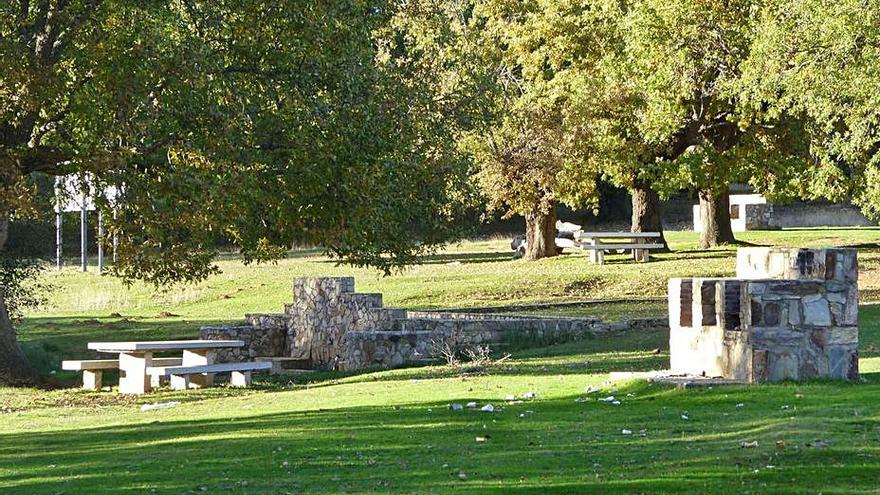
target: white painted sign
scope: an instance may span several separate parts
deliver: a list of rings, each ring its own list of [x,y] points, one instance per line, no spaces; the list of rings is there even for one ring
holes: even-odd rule
[[[115,187],[111,187],[103,191],[98,191],[89,176],[84,177],[70,175],[61,177],[56,182],[56,202],[55,209],[56,213],[61,212],[78,212],[84,209],[87,211],[96,211],[94,198],[101,194],[110,202],[114,202],[118,195],[118,191]]]

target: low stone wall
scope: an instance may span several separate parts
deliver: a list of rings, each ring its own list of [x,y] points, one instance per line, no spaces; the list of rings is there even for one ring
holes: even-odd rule
[[[242,325],[240,326],[209,326],[200,328],[200,338],[207,340],[242,340],[245,344],[242,348],[222,349],[215,351],[215,361],[220,363],[231,362],[240,362],[251,361],[258,357],[271,356],[283,356],[285,351],[285,332],[283,328],[278,326],[272,326],[256,327],[252,325]]]
[[[610,333],[628,330],[649,331],[662,331],[668,329],[668,320],[664,318],[645,318],[606,323],[594,318],[539,318],[505,315],[504,319],[474,318],[461,318],[439,319],[433,318],[411,319],[399,322],[394,330],[380,331],[354,331],[346,333],[344,340],[345,358],[340,364],[343,369],[358,369],[370,367],[394,367],[409,363],[440,358],[436,353],[435,343],[449,342],[458,348],[482,345],[499,345],[528,346],[549,345],[585,339]]]
[[[435,342],[454,341],[458,346],[491,345],[549,345],[632,328],[653,330],[669,328],[666,319],[640,319],[609,324],[592,317],[584,318],[418,311],[384,308],[381,294],[354,293],[354,279],[350,277],[298,278],[294,285],[294,302],[286,306],[283,314],[250,314],[246,316],[248,324],[218,327],[203,327],[202,338],[244,340],[244,348],[221,351],[217,356],[220,361],[242,361],[260,357],[286,357],[309,363],[313,369],[357,369],[376,366],[391,367],[437,357],[432,354]]]

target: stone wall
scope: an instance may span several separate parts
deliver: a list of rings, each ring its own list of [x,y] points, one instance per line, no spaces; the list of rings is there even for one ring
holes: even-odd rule
[[[278,326],[270,326],[258,327],[251,325],[242,325],[240,326],[208,326],[200,328],[200,338],[207,340],[242,340],[245,344],[242,348],[222,349],[215,351],[215,361],[219,363],[252,361],[258,357],[285,355],[285,333],[283,328]]]
[[[715,376],[753,382],[824,377],[854,379],[858,377],[858,300],[856,251],[851,249],[804,249],[744,248],[737,252],[737,279],[670,279],[669,284],[670,337],[671,370],[675,373]]]
[[[342,366],[346,369],[359,369],[373,367],[395,367],[403,364],[439,358],[434,343],[450,342],[459,347],[473,347],[478,345],[523,347],[555,344],[579,340],[609,333],[627,330],[660,331],[668,328],[668,320],[664,318],[645,318],[606,323],[594,318],[573,318],[529,317],[506,315],[494,320],[491,315],[478,315],[459,313],[448,314],[451,318],[427,318],[425,313],[419,312],[420,318],[401,321],[391,330],[377,331],[354,331],[346,333],[344,340],[345,356]]]
[[[246,341],[244,348],[224,351],[217,356],[222,361],[241,361],[261,357],[282,357],[306,363],[313,369],[359,369],[369,367],[392,367],[436,357],[433,343],[453,339],[459,346],[490,345],[545,345],[570,341],[631,328],[650,330],[667,328],[666,319],[641,319],[608,324],[596,318],[577,318],[419,311],[384,308],[381,294],[354,293],[354,279],[350,277],[298,278],[294,285],[294,302],[286,306],[283,314],[247,314],[247,325],[202,328],[202,339],[234,339]]]

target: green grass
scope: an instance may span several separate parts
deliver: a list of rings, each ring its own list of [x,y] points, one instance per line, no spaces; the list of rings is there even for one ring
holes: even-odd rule
[[[865,305],[860,313],[862,383],[850,384],[824,381],[682,391],[638,381],[606,383],[610,371],[659,369],[668,366],[667,335],[660,332],[634,332],[521,352],[484,374],[468,375],[440,366],[361,373],[320,373],[294,378],[263,378],[250,390],[162,391],[139,399],[77,390],[0,389],[0,490],[1,494],[234,493],[238,494],[345,493],[876,493],[880,462],[880,305]],[[158,293],[139,284],[128,290],[112,279],[67,271],[49,276],[58,289],[50,307],[29,316],[21,331],[21,340],[51,368],[55,356],[79,354],[88,340],[191,337],[199,323],[239,319],[244,312],[277,311],[289,300],[291,279],[298,275],[356,274],[360,290],[384,292],[387,304],[413,308],[454,307],[663,295],[666,277],[681,275],[730,275],[733,269],[732,249],[692,253],[693,234],[670,234],[676,252],[644,265],[615,260],[602,268],[587,264],[581,255],[530,263],[509,260],[503,241],[465,243],[390,279],[371,272],[338,267],[318,256],[287,259],[274,266],[243,268],[235,259],[221,262],[224,274],[197,285]],[[880,248],[871,245],[880,235],[877,229],[791,231],[742,235],[744,240],[782,245],[860,245],[862,300],[880,299]],[[611,318],[660,312],[662,303],[612,304],[569,307],[554,314],[594,314]],[[473,401],[505,406],[501,413],[452,412],[447,404]],[[504,396],[537,390],[537,400],[507,406]],[[180,407],[141,413],[143,402],[181,401]],[[611,394],[623,401],[616,407],[595,399]],[[588,385],[603,389],[578,403]],[[741,449],[738,442],[755,440],[758,448]]]

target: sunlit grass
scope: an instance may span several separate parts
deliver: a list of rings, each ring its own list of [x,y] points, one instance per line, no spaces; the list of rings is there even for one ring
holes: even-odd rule
[[[852,384],[828,381],[690,390],[676,390],[639,381],[608,383],[609,372],[659,369],[668,366],[668,335],[662,332],[633,332],[518,352],[502,364],[472,375],[442,366],[355,373],[320,373],[291,377],[260,377],[252,389],[163,390],[145,397],[121,397],[113,393],[76,390],[0,389],[0,494],[232,493],[243,494],[323,493],[876,493],[880,460],[880,305],[863,305],[860,323],[861,382]],[[693,233],[669,233],[674,253],[657,256],[650,264],[636,264],[616,255],[603,267],[588,264],[582,253],[531,263],[511,260],[506,241],[465,242],[387,279],[372,271],[339,266],[313,253],[302,253],[273,265],[245,266],[233,258],[219,261],[223,274],[198,284],[161,291],[137,283],[128,289],[115,279],[68,270],[46,276],[56,287],[48,307],[28,316],[19,333],[30,355],[47,374],[60,359],[85,355],[85,343],[92,340],[139,340],[193,337],[199,325],[240,319],[245,312],[278,311],[291,299],[292,279],[308,275],[356,275],[359,290],[384,293],[386,305],[417,308],[493,306],[561,301],[664,296],[668,276],[732,275],[735,247],[696,253]],[[794,231],[750,233],[738,236],[747,242],[796,246],[859,245],[862,301],[880,300],[880,229],[807,229]],[[662,314],[666,306],[661,302],[608,303],[529,311],[542,314],[593,315],[611,319]],[[450,412],[449,403],[499,405],[502,413]],[[180,401],[180,406],[141,413],[142,403]],[[507,405],[505,396],[537,391],[538,399]],[[609,394],[622,400],[620,407],[596,400]],[[740,442],[758,441],[758,448],[740,448]],[[588,386],[602,391],[585,395]]]

